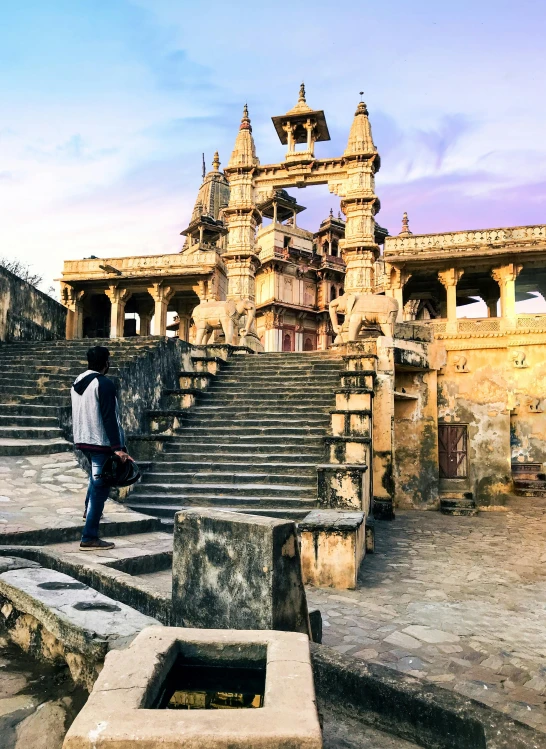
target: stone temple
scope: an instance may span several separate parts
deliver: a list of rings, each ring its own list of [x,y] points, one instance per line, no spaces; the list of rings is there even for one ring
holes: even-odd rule
[[[520,311],[522,304],[546,295],[546,225],[492,228],[434,234],[415,234],[405,213],[397,235],[381,227],[375,177],[381,165],[364,100],[348,112],[347,144],[341,156],[320,158],[320,143],[330,139],[325,112],[309,106],[303,83],[295,107],[271,120],[285,153],[278,163],[261,165],[246,104],[229,161],[223,166],[217,153],[203,178],[179,253],[128,257],[65,260],[61,280],[61,305],[0,267],[0,640],[13,658],[14,683],[37,664],[66,679],[44,698],[0,704],[0,744],[19,749],[35,732],[39,715],[49,715],[59,748],[143,746],[386,747],[546,747],[543,612],[546,481],[546,313]],[[77,550],[86,480],[83,456],[72,454],[69,385],[85,366],[85,351],[97,342],[109,346],[130,453],[139,461],[144,477],[133,487],[114,489],[105,510],[102,533],[116,539],[115,550],[90,556]],[[324,184],[341,202],[312,232],[298,226],[303,207],[289,191]],[[241,719],[199,711],[244,708]],[[475,301],[482,301],[483,317],[460,316]],[[185,668],[201,686],[179,681]],[[15,645],[30,659],[18,666]],[[201,682],[212,667],[218,681]]]

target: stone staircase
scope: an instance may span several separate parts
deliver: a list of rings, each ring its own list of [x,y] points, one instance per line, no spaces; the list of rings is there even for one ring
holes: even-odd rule
[[[153,339],[137,339],[126,341],[85,339],[72,341],[62,340],[12,343],[0,345],[0,455],[37,455],[50,454],[72,450],[72,444],[64,438],[59,418],[60,408],[70,406],[70,386],[76,376],[87,368],[86,352],[89,347],[95,345],[105,345],[109,348],[114,365],[108,374],[115,377],[121,367],[142,353],[158,345]]]
[[[340,356],[330,352],[233,355],[183,418],[176,407],[182,395],[174,393],[167,397],[166,414],[177,414],[177,426],[171,435],[165,438],[163,451],[157,455],[150,469],[127,498],[127,505],[134,509],[169,521],[181,507],[196,506],[219,507],[299,518],[317,506],[317,465],[324,461],[324,439],[330,428],[330,411],[335,408],[335,391],[345,364]]]
[[[541,472],[542,464],[538,463],[529,463],[525,464],[512,464],[512,473],[514,484],[515,493],[517,496],[530,497],[546,497],[546,475]]]
[[[472,492],[468,491],[453,492],[443,493],[440,498],[440,509],[443,514],[455,516],[476,516],[479,512]]]

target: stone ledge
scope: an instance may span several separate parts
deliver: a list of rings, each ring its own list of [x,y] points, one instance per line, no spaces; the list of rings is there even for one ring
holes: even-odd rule
[[[384,666],[344,656],[326,647],[311,644],[311,654],[319,711],[333,709],[340,718],[344,712],[366,725],[370,725],[422,746],[438,749],[546,749],[546,735],[504,715],[500,712],[415,677],[398,673]]]
[[[326,530],[334,532],[338,531],[342,532],[347,531],[353,531],[359,528],[365,521],[365,513],[359,512],[349,512],[330,510],[312,510],[298,525],[298,530],[303,531]]]

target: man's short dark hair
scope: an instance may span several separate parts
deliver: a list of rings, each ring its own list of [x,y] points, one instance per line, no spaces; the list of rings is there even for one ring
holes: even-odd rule
[[[87,350],[87,358],[89,369],[101,372],[105,368],[110,356],[109,350],[105,347],[101,346],[95,346]]]

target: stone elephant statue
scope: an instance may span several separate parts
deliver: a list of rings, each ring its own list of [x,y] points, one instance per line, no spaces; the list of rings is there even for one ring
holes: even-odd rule
[[[238,324],[241,317],[246,316],[244,336],[248,335],[254,322],[256,309],[253,301],[247,299],[239,300],[209,301],[202,302],[193,310],[192,315],[196,330],[196,345],[201,345],[212,331],[221,329],[224,334],[226,344],[233,345]]]
[[[329,305],[329,312],[334,331],[337,335],[336,344],[341,342],[341,327],[338,321],[337,313],[345,315],[345,321],[344,330],[347,326],[348,332],[347,342],[357,341],[361,327],[368,325],[379,325],[383,335],[393,337],[395,323],[398,312],[398,302],[393,298],[381,295],[371,294],[352,294],[346,293],[332,301]]]

